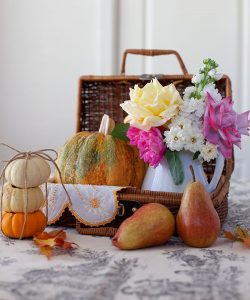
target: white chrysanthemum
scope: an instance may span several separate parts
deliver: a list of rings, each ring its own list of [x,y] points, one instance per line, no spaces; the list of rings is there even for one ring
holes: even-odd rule
[[[180,112],[180,116],[183,118],[184,118],[189,122],[191,122],[191,127],[192,125],[192,124],[197,122],[201,119],[199,118],[193,113]]]
[[[220,102],[222,98],[221,94],[219,92],[217,88],[216,90],[215,84],[211,83],[207,85],[204,88],[203,92],[201,93],[204,98],[208,92],[209,93],[213,99],[217,102]]]
[[[198,129],[198,130],[202,132],[203,130],[203,119],[202,121],[199,117],[197,120],[197,117],[195,117],[192,123],[192,128],[194,128],[194,127]]]
[[[207,144],[204,144],[201,148],[200,153],[200,157],[205,161],[209,162],[211,160],[216,158],[218,153],[217,148],[217,146],[208,142],[205,143]]]
[[[205,109],[205,105],[202,99],[197,100],[197,99],[192,98],[184,101],[183,100],[183,104],[180,106],[181,112],[183,112],[186,116],[192,113],[193,113],[199,118],[203,116],[204,114]]]
[[[173,119],[172,124],[171,122],[170,128],[173,127],[178,127],[183,130],[189,129],[191,126],[192,121],[185,117],[180,114],[181,115],[179,115]]]
[[[190,135],[192,131],[192,127],[190,125],[189,127],[185,127],[182,131],[182,137],[184,145],[184,149],[185,147],[185,145],[189,139]]]
[[[197,117],[200,118],[204,115],[205,109],[205,105],[204,101],[198,100],[197,101],[196,108],[195,112],[194,112]]]
[[[189,131],[189,136],[187,136],[185,146],[185,150],[186,150],[190,151],[194,153],[198,151],[200,151],[201,148],[204,143],[204,138],[201,130],[197,127],[193,126],[192,128],[193,129]]]
[[[184,145],[184,143],[183,130],[178,127],[179,126],[172,126],[169,131],[165,131],[164,134],[165,138],[164,141],[169,149],[172,151],[179,151],[183,149]]]

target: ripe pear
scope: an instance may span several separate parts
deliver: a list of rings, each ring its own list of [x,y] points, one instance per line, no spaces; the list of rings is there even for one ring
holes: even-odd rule
[[[127,219],[121,224],[112,240],[113,245],[123,250],[128,250],[144,248],[148,247],[153,246],[161,245],[167,242],[174,233],[175,226],[175,222],[174,217],[167,207],[157,203],[149,203],[139,208],[132,216]]]
[[[177,214],[176,221],[176,225],[177,233],[184,243],[190,246],[195,247],[202,248],[211,246],[216,240],[219,234],[220,230],[220,220],[218,215],[213,205],[210,195],[205,188],[203,184],[198,181],[194,181],[188,184],[184,192],[179,210]],[[194,172],[193,175],[194,178]]]

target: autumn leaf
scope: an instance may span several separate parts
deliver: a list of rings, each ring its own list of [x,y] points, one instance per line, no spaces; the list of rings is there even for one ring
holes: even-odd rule
[[[65,241],[64,242],[62,246],[63,249],[68,249],[72,248],[72,245],[75,245],[77,248],[77,244]]]
[[[66,241],[66,232],[62,230],[54,230],[50,232],[44,232],[36,234],[33,238],[34,242],[39,248],[40,253],[44,255],[49,259],[51,258],[53,253],[53,249],[57,248],[66,249],[72,249],[78,247],[78,245],[72,242]]]
[[[250,238],[246,238],[248,239],[244,239],[244,244],[250,248]]]
[[[34,239],[33,239],[36,245],[40,247],[46,247],[44,246],[54,247],[56,244],[55,238],[39,239],[38,240],[35,236]]]
[[[65,239],[66,237],[66,232],[62,230],[54,230],[49,233],[51,237],[52,236],[57,237],[57,238],[61,238]]]
[[[237,226],[235,230],[235,233],[242,239],[249,238],[249,235],[247,229],[242,228],[239,226]]]
[[[228,231],[224,231],[224,236],[230,240],[234,241],[238,241],[239,240],[232,232]]]
[[[242,226],[236,226],[236,227],[233,233],[229,231],[224,231],[224,236],[230,240],[235,241],[239,241],[245,244],[246,246],[250,248],[250,236],[248,230],[245,228],[240,227]]]
[[[52,248],[49,246],[41,246],[40,245],[39,250],[41,254],[46,256],[48,259],[49,261],[52,255]]]

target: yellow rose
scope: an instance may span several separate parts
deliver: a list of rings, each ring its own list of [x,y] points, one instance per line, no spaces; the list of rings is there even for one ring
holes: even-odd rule
[[[179,93],[173,84],[163,87],[155,77],[151,82],[146,84],[142,89],[137,85],[135,85],[134,89],[130,89],[130,99],[121,104],[122,109],[128,113],[128,115],[123,122],[130,123],[130,125],[147,131],[152,127],[157,127],[163,125],[171,119],[178,114],[179,106],[183,103]]]

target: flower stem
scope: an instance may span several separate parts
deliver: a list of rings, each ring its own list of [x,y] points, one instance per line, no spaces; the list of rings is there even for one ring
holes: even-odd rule
[[[204,67],[199,70],[199,74],[202,75],[203,75],[203,79],[199,82],[198,81],[195,85],[196,90],[192,93],[190,94],[190,98],[192,98],[192,97],[198,100],[202,98],[201,92],[203,91],[206,85],[210,83],[214,83],[216,80],[216,78],[215,77],[210,75],[210,71],[214,70],[214,74],[216,74],[218,65],[214,60],[210,59],[203,59]]]
[[[196,180],[194,170],[192,165],[189,166],[193,179],[193,182],[197,181]]]

